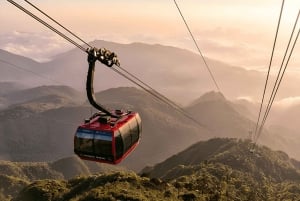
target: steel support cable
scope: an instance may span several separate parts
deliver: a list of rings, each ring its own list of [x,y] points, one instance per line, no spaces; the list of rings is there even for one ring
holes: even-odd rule
[[[208,64],[197,43],[187,23],[187,22],[184,17],[179,6],[176,1],[177,0],[174,0],[174,2],[181,16],[182,20],[183,20],[185,25],[188,30],[189,34],[190,34],[195,45],[198,51],[201,56],[206,67],[215,85],[218,91],[221,92],[221,91],[212,72],[211,71]]]
[[[92,48],[92,46],[87,43],[79,37],[60,23],[47,14],[36,6],[27,0],[23,0],[27,3],[34,8],[47,17],[58,25],[72,35],[82,42],[88,46]],[[125,69],[121,67],[119,68],[129,75],[136,79],[143,84],[161,96],[162,96],[162,98],[168,102],[171,102],[169,103],[175,106],[173,107],[179,108],[177,109],[184,110],[179,106],[177,105],[173,102],[161,94],[160,95],[157,91],[147,84],[132,74]]]
[[[155,91],[152,91],[131,78],[126,75],[118,70],[119,69],[113,68],[111,69],[113,70],[120,75],[132,82],[144,90],[148,93],[162,102],[168,105],[186,117],[191,120],[199,126],[204,127],[206,127],[205,126],[186,113],[184,110],[174,107],[174,105],[172,105],[173,102],[170,103],[170,102],[163,99],[163,95],[154,90]]]
[[[275,98],[277,93],[282,80],[287,67],[294,50],[296,44],[299,37],[300,31],[300,27],[298,31],[298,32],[292,47],[288,58],[283,71],[280,77],[278,85],[277,84],[276,89],[272,98],[270,104],[269,108],[266,109],[268,109],[265,114],[264,118],[259,130],[257,138],[255,143],[257,142],[259,137],[260,137],[262,130],[267,118],[270,111]],[[283,66],[284,61],[283,59],[282,64]],[[293,35],[292,33],[291,37],[291,39]],[[289,47],[288,45],[287,49],[287,51]]]
[[[187,112],[181,107],[171,100],[169,99],[165,96],[157,91],[146,83],[141,80],[137,77],[136,76],[129,72],[125,69],[120,66],[119,68],[130,76],[137,80],[150,89],[155,93],[158,95],[167,102],[170,102],[168,103],[172,104],[172,106],[184,112],[185,113]]]
[[[80,49],[85,52],[86,52],[86,49],[68,37],[64,34],[59,31],[44,21],[29,11],[18,4],[12,0],[6,0],[27,14],[32,17],[39,22],[62,37]],[[194,122],[198,124],[199,126],[204,127],[204,126],[187,114],[183,111],[176,108],[170,103],[163,99],[161,94],[156,94],[152,92],[148,89],[135,81],[124,74],[113,68],[112,67],[113,70],[130,81],[137,85],[153,96],[157,98],[161,101],[172,107],[176,110],[183,114],[185,116],[190,119]]]
[[[32,74],[49,81],[62,84],[63,85],[65,84],[63,83],[62,83],[56,80],[54,80],[48,77],[42,75],[35,72],[19,66],[12,63],[4,60],[0,58],[0,62],[5,63],[19,70],[21,70]],[[65,121],[53,119],[47,118],[41,115],[39,115],[39,117],[53,121],[55,121],[62,124],[69,125],[78,125],[76,124]],[[86,103],[84,103],[78,106],[82,106]]]
[[[61,27],[69,33],[88,46],[92,48],[92,46],[87,43],[64,26],[60,23],[47,14],[36,6],[27,0],[23,0],[27,3],[34,8],[47,17]],[[119,68],[125,72],[129,75],[136,79],[143,84],[149,88],[154,91],[154,92],[160,94],[150,86],[129,72],[125,69],[120,66]],[[171,104],[172,102],[170,100],[163,96],[162,96],[165,100],[170,101]]]
[[[34,8],[47,17],[58,25],[72,35],[83,43],[89,47],[93,48],[92,47],[92,46],[88,44],[88,43],[83,40],[78,36],[64,26],[60,23],[47,14],[43,11],[27,0],[23,0],[27,3]]]
[[[80,49],[85,52],[86,50],[87,49],[83,47],[71,39],[61,32],[54,28],[46,22],[41,19],[35,15],[31,12],[26,9],[18,4],[12,0],[7,0],[7,1],[15,6],[27,14],[51,30],[61,36],[61,37],[65,39]]]
[[[36,6],[27,0],[23,0],[27,3],[34,8],[47,17],[61,27],[69,33],[75,37],[88,46],[92,48],[92,46],[87,43],[64,26],[60,23],[47,14]],[[161,94],[157,92],[157,91],[147,84],[125,69],[120,66],[119,68],[125,72],[129,75],[137,80],[149,88],[157,94],[158,94],[163,97],[162,98],[168,102],[181,110],[184,110],[179,106],[177,105],[173,102]]]
[[[258,127],[261,115],[263,104],[265,96],[267,86],[269,78],[270,71],[273,59],[273,57],[277,40],[279,29],[281,21],[282,13],[284,5],[285,0],[283,0],[282,3],[279,17],[278,21],[277,26],[275,37],[273,44],[272,52],[271,55],[269,64],[268,69],[267,75],[264,87],[263,94],[260,106],[259,113],[256,125],[254,134],[254,138],[256,138],[258,129]]]
[[[64,84],[58,81],[52,79],[48,77],[42,75],[30,70],[19,66],[7,61],[0,58],[0,62],[5,63],[15,68],[16,69],[24,71],[35,75],[39,77],[55,83],[59,83],[63,85],[64,85]]]
[[[292,39],[293,38],[297,23],[298,23],[299,16],[300,14],[300,9],[299,11],[293,27],[292,32],[290,36],[288,44],[283,58],[282,61],[279,72],[278,73],[270,98],[268,102],[267,108],[263,118],[263,120],[258,133],[258,138],[261,132],[270,111],[275,98],[283,77],[286,69],[287,67],[287,63],[283,69],[283,67],[286,60],[286,58]],[[283,71],[283,72],[280,71],[284,70]],[[291,51],[290,54],[292,53]],[[280,80],[279,78],[280,76]]]

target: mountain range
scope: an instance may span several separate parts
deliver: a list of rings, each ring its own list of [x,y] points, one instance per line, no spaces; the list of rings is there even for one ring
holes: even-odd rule
[[[37,97],[18,104],[11,105],[7,109],[0,111],[1,120],[0,125],[1,147],[0,154],[2,159],[18,161],[44,161],[55,160],[62,157],[71,155],[73,152],[73,136],[77,127],[83,120],[91,115],[91,107],[85,102],[75,105],[75,100],[80,98],[75,92],[65,87],[51,86],[43,87],[43,91],[52,91],[52,95],[61,101],[55,104],[48,94],[41,97],[40,88],[28,89],[20,91],[21,97],[31,97],[23,94],[31,94],[36,90]],[[144,165],[148,163],[152,164],[169,156],[174,149],[181,150],[187,147],[191,143],[200,139],[204,136],[208,136],[209,131],[205,128],[199,128],[195,125],[191,124],[186,118],[173,109],[165,105],[148,94],[135,88],[124,87],[104,91],[96,95],[98,101],[109,107],[138,111],[143,119],[143,131],[141,144],[133,154],[126,160],[125,165],[131,168],[136,169],[143,168]],[[41,98],[47,102],[43,102],[44,107],[39,106]],[[157,148],[153,151],[153,144],[156,144]],[[67,94],[66,89],[70,90],[72,93]],[[176,139],[170,140],[176,134]],[[18,95],[14,94],[15,98]]]
[[[143,43],[121,44],[95,40],[92,45],[98,47],[104,46],[116,52],[119,56],[122,66],[175,101],[193,118],[199,122],[200,126],[144,91],[133,87],[129,82],[115,74],[109,69],[97,63],[95,81],[96,99],[108,108],[133,110],[140,113],[143,123],[143,131],[140,145],[120,166],[137,172],[143,169],[143,177],[124,171],[103,175],[83,177],[67,181],[79,172],[86,175],[99,170],[95,162],[88,166],[73,156],[73,136],[77,126],[94,112],[86,100],[84,90],[87,65],[86,56],[75,49],[59,55],[48,62],[42,63],[1,50],[0,54],[0,160],[6,160],[5,170],[10,170],[1,176],[3,180],[2,186],[12,183],[19,191],[22,187],[27,186],[16,200],[23,198],[29,200],[41,196],[40,200],[78,199],[83,200],[98,199],[115,200],[119,199],[146,200],[155,200],[151,195],[170,200],[191,200],[193,196],[201,200],[217,200],[216,195],[233,201],[236,195],[244,200],[273,200],[274,196],[297,200],[297,197],[289,198],[286,190],[294,196],[297,191],[299,162],[290,158],[282,151],[273,152],[268,148],[254,145],[247,141],[232,139],[218,139],[218,137],[245,139],[250,138],[255,126],[259,105],[255,102],[234,99],[242,96],[257,97],[258,88],[262,86],[264,77],[262,73],[231,66],[208,58],[217,79],[221,84],[223,93],[212,91],[214,87],[209,77],[202,68],[199,56],[186,50],[167,46],[141,44]],[[300,128],[297,119],[300,114],[298,109],[299,105],[295,104],[286,109],[279,110],[275,107],[271,114],[271,119],[261,136],[259,143],[267,145],[273,149],[285,151],[290,156],[298,159],[300,152],[298,146],[299,138],[297,134]],[[295,82],[287,83],[280,97],[296,95]],[[221,175],[230,175],[230,180],[226,181],[226,188],[220,190],[219,185],[223,186],[224,179]],[[32,181],[42,177],[34,176],[42,173],[52,180]],[[6,161],[24,162],[17,165],[27,168],[21,169]],[[33,165],[39,170],[24,165],[27,162],[41,162]],[[8,175],[9,171],[20,174],[18,176]],[[79,196],[75,193],[78,189],[83,189]],[[209,186],[215,192],[210,192],[205,185]],[[254,146],[258,151],[250,152]],[[251,182],[244,184],[240,179]],[[10,195],[17,192],[12,188]],[[114,184],[118,187],[110,191]],[[290,80],[296,80],[291,74]],[[261,195],[254,195],[256,190]],[[276,191],[285,195],[272,193]],[[262,197],[270,194],[270,198]],[[226,192],[234,193],[227,196]],[[7,59],[10,63],[1,61]],[[204,143],[199,140],[209,140]],[[31,179],[29,173],[34,174]],[[124,188],[129,190],[120,192]]]
[[[98,40],[90,43],[90,45],[99,48],[104,47],[112,51],[116,52],[121,62],[122,67],[137,76],[142,80],[149,84],[159,91],[182,104],[186,104],[197,98],[202,94],[216,89],[212,80],[203,62],[201,57],[197,54],[187,50],[174,47],[155,44],[134,43],[128,44],[122,44]],[[51,61],[42,63],[36,62],[30,59],[1,50],[0,55],[1,74],[0,81],[18,81],[25,85],[35,86],[56,84],[63,85],[67,85],[80,91],[84,90],[85,77],[87,72],[88,65],[86,55],[76,48],[67,52],[58,55],[52,58]],[[228,99],[234,99],[238,97],[251,97],[255,100],[259,100],[262,93],[262,89],[266,75],[262,72],[251,70],[247,70],[241,67],[231,66],[220,61],[217,61],[207,57],[206,60],[219,85],[222,92]],[[116,74],[108,68],[98,63],[96,70],[95,87],[96,91],[100,91],[105,89],[123,86],[133,86],[130,82]],[[278,98],[298,96],[298,89],[295,84],[299,80],[296,74],[287,74],[285,79],[290,81],[284,83],[278,94]],[[1,60],[7,61],[13,65],[3,62]],[[275,77],[271,74],[270,81]]]
[[[214,137],[232,137],[245,139],[249,137],[249,130],[256,125],[253,120],[244,115],[248,110],[236,103],[229,101],[220,92],[208,92],[184,108],[189,115],[200,122],[202,126],[196,124],[169,106],[164,104],[147,93],[132,87],[122,87],[105,90],[96,94],[96,99],[109,108],[134,110],[140,113],[143,123],[143,131],[140,144],[137,148],[121,165],[137,171],[148,165],[152,165],[161,161],[196,142]],[[27,89],[22,89],[6,94],[2,98],[16,102],[0,112],[0,130],[1,142],[0,155],[2,160],[23,161],[53,161],[73,154],[73,136],[77,126],[94,112],[84,98],[83,94],[69,87],[63,86],[44,86]],[[287,130],[283,129],[280,133],[277,128],[276,132],[265,130],[261,138],[261,142],[275,149],[285,150],[294,157],[298,153],[295,137],[283,138],[281,134]]]

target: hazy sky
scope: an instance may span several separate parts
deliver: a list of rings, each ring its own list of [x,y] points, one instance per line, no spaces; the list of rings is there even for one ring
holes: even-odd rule
[[[175,5],[173,0],[154,0],[150,1],[140,0],[62,0],[58,1],[48,0],[39,1],[34,0],[30,1],[76,33],[88,42],[92,40],[99,39],[124,43],[137,42],[156,43],[175,46],[197,51]],[[256,69],[266,69],[270,55],[281,4],[282,0],[176,0],[180,7],[204,55],[216,59],[235,65]],[[6,1],[1,1],[0,21],[1,25],[0,34],[0,48],[39,60],[46,60],[52,56],[74,47],[47,29]],[[280,58],[285,47],[300,5],[300,0],[285,0],[285,8],[278,41],[278,48],[275,54],[275,58]],[[293,58],[290,63],[295,69],[300,66],[300,59]],[[25,2],[20,0],[16,1],[32,10]],[[299,54],[299,47],[294,54]]]

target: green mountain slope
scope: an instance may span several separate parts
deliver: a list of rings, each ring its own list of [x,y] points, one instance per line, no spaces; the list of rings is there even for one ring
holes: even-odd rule
[[[252,152],[253,146],[250,141],[246,141],[233,139],[222,139],[216,138],[204,142],[200,142],[193,145],[187,149],[171,157],[162,163],[155,165],[149,173],[151,177],[158,177],[167,178],[172,177],[172,171],[176,176],[176,167],[184,165],[185,166],[192,166],[203,162],[208,163],[221,163],[239,171],[245,171],[254,176],[258,176],[262,174],[279,182],[286,180],[288,180],[300,182],[300,173],[298,167],[295,162],[295,160],[289,158],[288,155],[280,151],[273,151],[265,146],[261,147],[255,147],[254,152]]]
[[[39,180],[52,179],[58,180],[69,179],[78,176],[85,176],[90,175],[93,173],[106,173],[114,171],[120,171],[125,170],[125,168],[104,164],[96,164],[82,161],[78,157],[74,156],[74,157],[63,158],[57,161],[51,162],[20,162],[0,161],[0,199],[2,192],[3,199],[1,201],[10,197],[16,196],[24,187],[28,185],[32,182]]]
[[[266,147],[257,147],[254,154],[249,152],[250,142],[233,139],[213,139],[204,142],[200,142],[180,153],[153,167],[152,170],[145,173],[140,176],[132,172],[127,172],[121,171],[84,177],[78,177],[68,180],[42,180],[34,182],[24,188],[13,200],[15,201],[44,200],[59,201],[64,200],[77,201],[100,200],[114,201],[121,200],[132,200],[137,201],[160,200],[189,201],[198,200],[202,201],[235,200],[243,201],[278,200],[300,200],[300,186],[299,173],[295,161],[290,159],[285,153],[273,151]],[[162,178],[154,178],[159,175]],[[150,177],[146,177],[147,173]]]

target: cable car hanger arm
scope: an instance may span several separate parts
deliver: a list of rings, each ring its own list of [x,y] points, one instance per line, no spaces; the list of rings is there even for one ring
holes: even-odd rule
[[[95,48],[89,48],[85,51],[88,53],[88,59],[89,66],[86,83],[86,90],[88,99],[90,104],[97,109],[102,112],[110,116],[119,118],[118,117],[118,116],[113,114],[99,103],[97,103],[94,92],[93,86],[94,76],[95,66],[95,62],[98,60],[102,63],[109,67],[112,67],[115,63],[115,65],[120,66],[120,62],[117,58],[117,56],[114,52],[110,52],[110,51],[103,48],[99,49]]]

